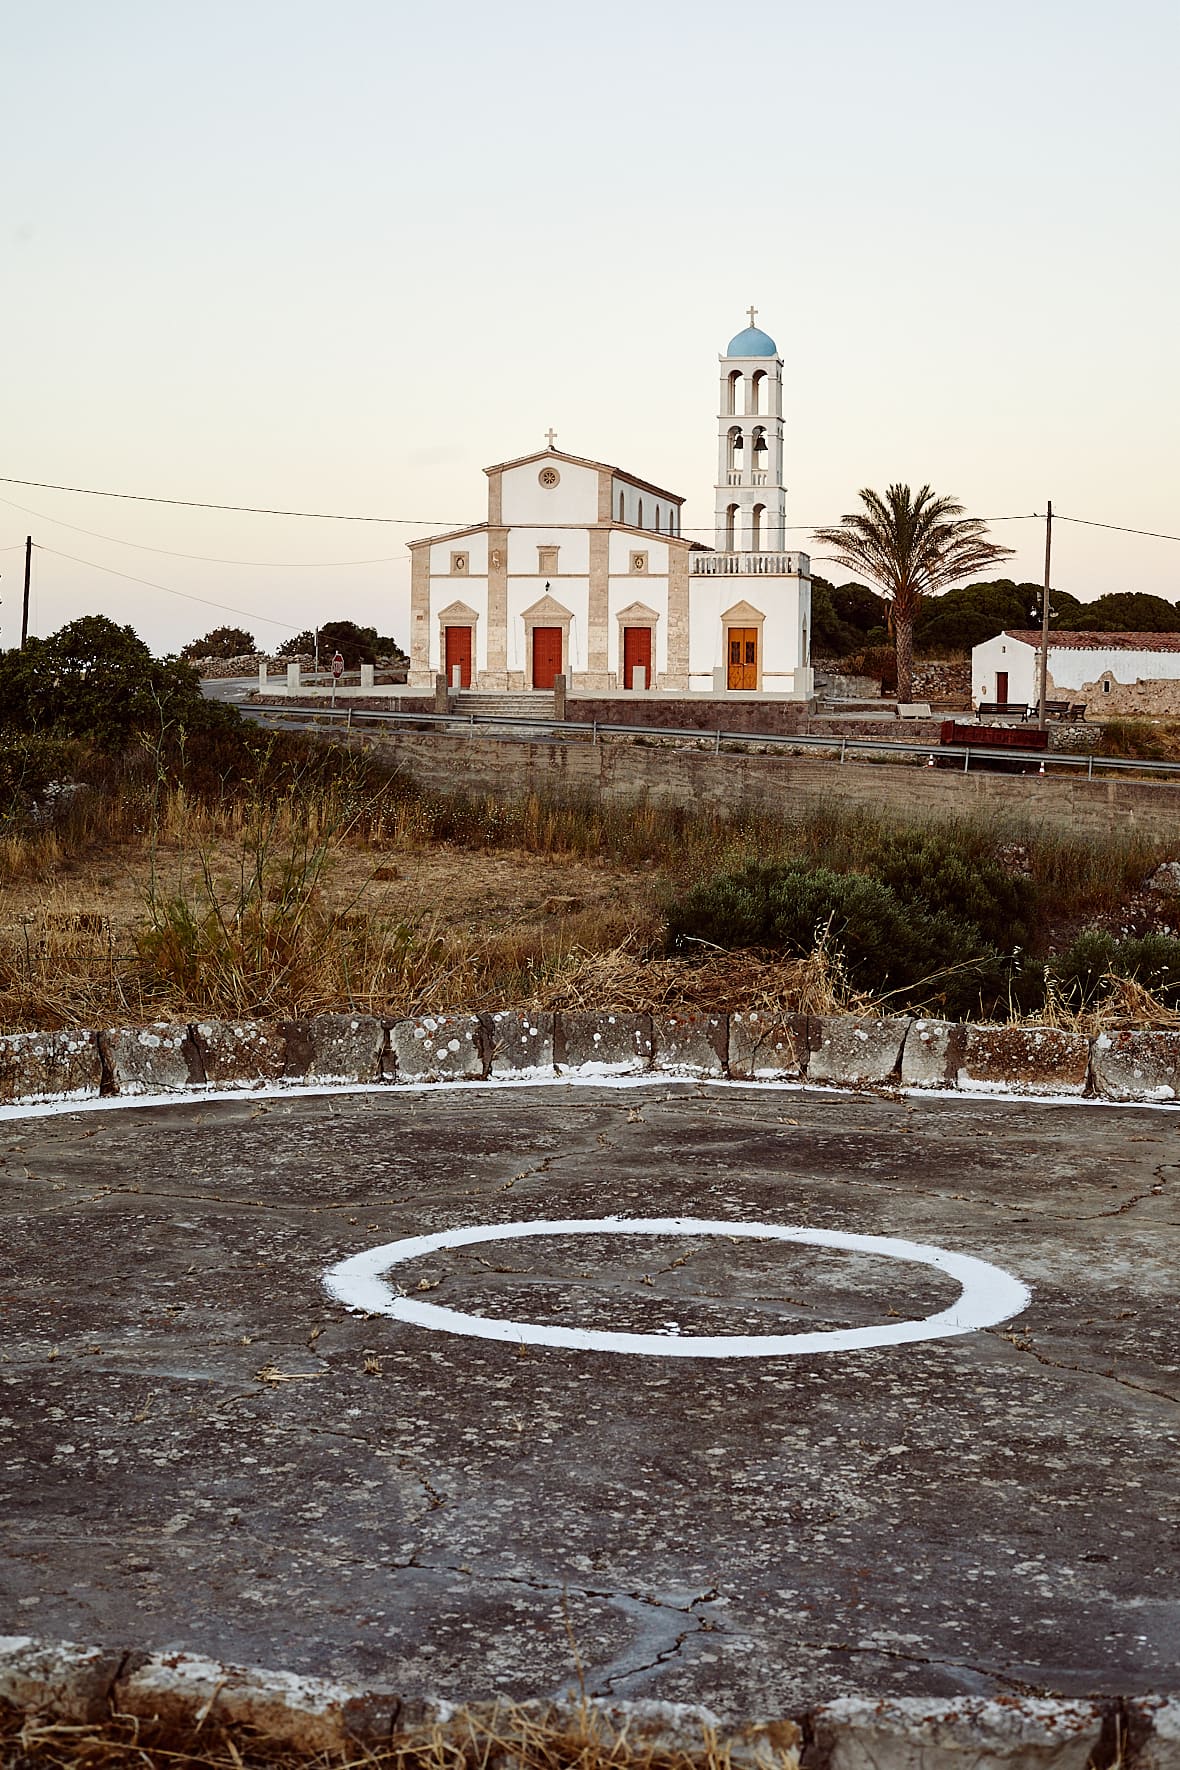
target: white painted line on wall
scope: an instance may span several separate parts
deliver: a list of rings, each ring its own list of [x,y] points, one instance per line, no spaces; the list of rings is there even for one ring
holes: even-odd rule
[[[540,1220],[494,1225],[471,1225],[380,1245],[344,1259],[326,1271],[323,1282],[330,1295],[350,1308],[369,1314],[382,1314],[419,1327],[509,1343],[665,1357],[743,1358],[786,1356],[906,1344],[967,1334],[996,1324],[1024,1311],[1032,1297],[1028,1286],[993,1264],[931,1245],[890,1237],[741,1221],[682,1218],[609,1218]],[[421,1301],[398,1292],[384,1277],[392,1268],[439,1250],[521,1238],[600,1235],[689,1235],[772,1240],[869,1254],[931,1266],[959,1282],[962,1293],[950,1307],[925,1318],[835,1330],[774,1335],[698,1335],[638,1333],[572,1328],[480,1316]]]

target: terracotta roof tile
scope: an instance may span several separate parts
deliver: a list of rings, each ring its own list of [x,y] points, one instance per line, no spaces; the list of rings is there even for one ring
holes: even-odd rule
[[[1107,650],[1180,653],[1180,633],[1130,632],[1098,632],[1050,630],[1050,650]],[[1039,648],[1041,637],[1040,630],[1010,630],[1005,630],[1006,637]]]

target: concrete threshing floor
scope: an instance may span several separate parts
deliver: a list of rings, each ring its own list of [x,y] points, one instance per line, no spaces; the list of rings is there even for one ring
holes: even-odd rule
[[[1180,1649],[1177,1264],[1180,1118],[1174,1112],[646,1084],[450,1090],[194,1102],[6,1122],[0,1129],[4,1630],[110,1646],[190,1649],[241,1662],[382,1681],[409,1696],[543,1695],[569,1689],[579,1661],[591,1693],[704,1701],[732,1720],[848,1693],[1133,1692],[1175,1688]],[[991,1260],[1033,1289],[1022,1316],[963,1337],[804,1356],[708,1360],[504,1344],[344,1310],[321,1286],[326,1268],[362,1248],[459,1226],[609,1215],[747,1220],[905,1238]],[[485,1242],[426,1254],[390,1274],[411,1297],[492,1317],[662,1335],[787,1333],[921,1317],[953,1302],[958,1285],[928,1265],[784,1242],[602,1233]]]

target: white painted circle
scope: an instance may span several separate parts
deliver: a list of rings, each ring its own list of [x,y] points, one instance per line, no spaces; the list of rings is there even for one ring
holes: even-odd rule
[[[425,1328],[508,1343],[667,1357],[741,1358],[794,1355],[904,1344],[966,1334],[1007,1320],[1027,1308],[1032,1293],[1022,1282],[994,1265],[974,1257],[902,1239],[801,1227],[723,1220],[606,1217],[597,1219],[544,1220],[463,1227],[388,1243],[351,1256],[330,1268],[323,1278],[328,1293],[351,1309],[390,1317]],[[454,1310],[398,1293],[382,1277],[392,1268],[438,1250],[527,1237],[599,1235],[703,1235],[772,1240],[865,1253],[931,1266],[961,1283],[961,1296],[944,1311],[920,1319],[825,1331],[770,1335],[684,1335],[590,1330],[485,1317]]]

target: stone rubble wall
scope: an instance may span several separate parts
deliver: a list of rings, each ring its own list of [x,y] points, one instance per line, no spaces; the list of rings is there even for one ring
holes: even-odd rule
[[[842,1088],[963,1091],[1011,1096],[1164,1104],[1180,1101],[1180,1031],[1119,1030],[1089,1038],[1062,1028],[949,1022],[921,1018],[699,1013],[539,1012],[513,1010],[489,1014],[446,1013],[398,1019],[342,1011],[294,1021],[159,1023],[139,1028],[0,1035],[0,1104],[14,1104],[318,1084],[387,1084],[583,1076],[675,1075],[747,1081],[793,1081]]]
[[[1180,1770],[1180,1701],[1161,1696],[1075,1699],[961,1696],[948,1699],[845,1698],[727,1730],[704,1706],[653,1701],[599,1701],[520,1704],[525,1718],[573,1728],[599,1728],[604,1739],[625,1734],[631,1747],[688,1760],[725,1755],[738,1770],[985,1770],[1087,1770],[1096,1765],[1122,1766],[1122,1770]],[[455,1736],[458,1756],[482,1725],[501,1739],[514,1723],[499,1705],[462,1707],[440,1698],[402,1699],[397,1690],[229,1664],[182,1651],[159,1654],[56,1643],[0,1636],[0,1698],[28,1720],[72,1727],[100,1726],[113,1716],[188,1734],[208,1723],[249,1733],[302,1754],[354,1755],[418,1732]]]
[[[913,667],[914,698],[918,700],[937,701],[969,707],[971,699],[971,665],[970,658],[956,661],[915,660]]]

